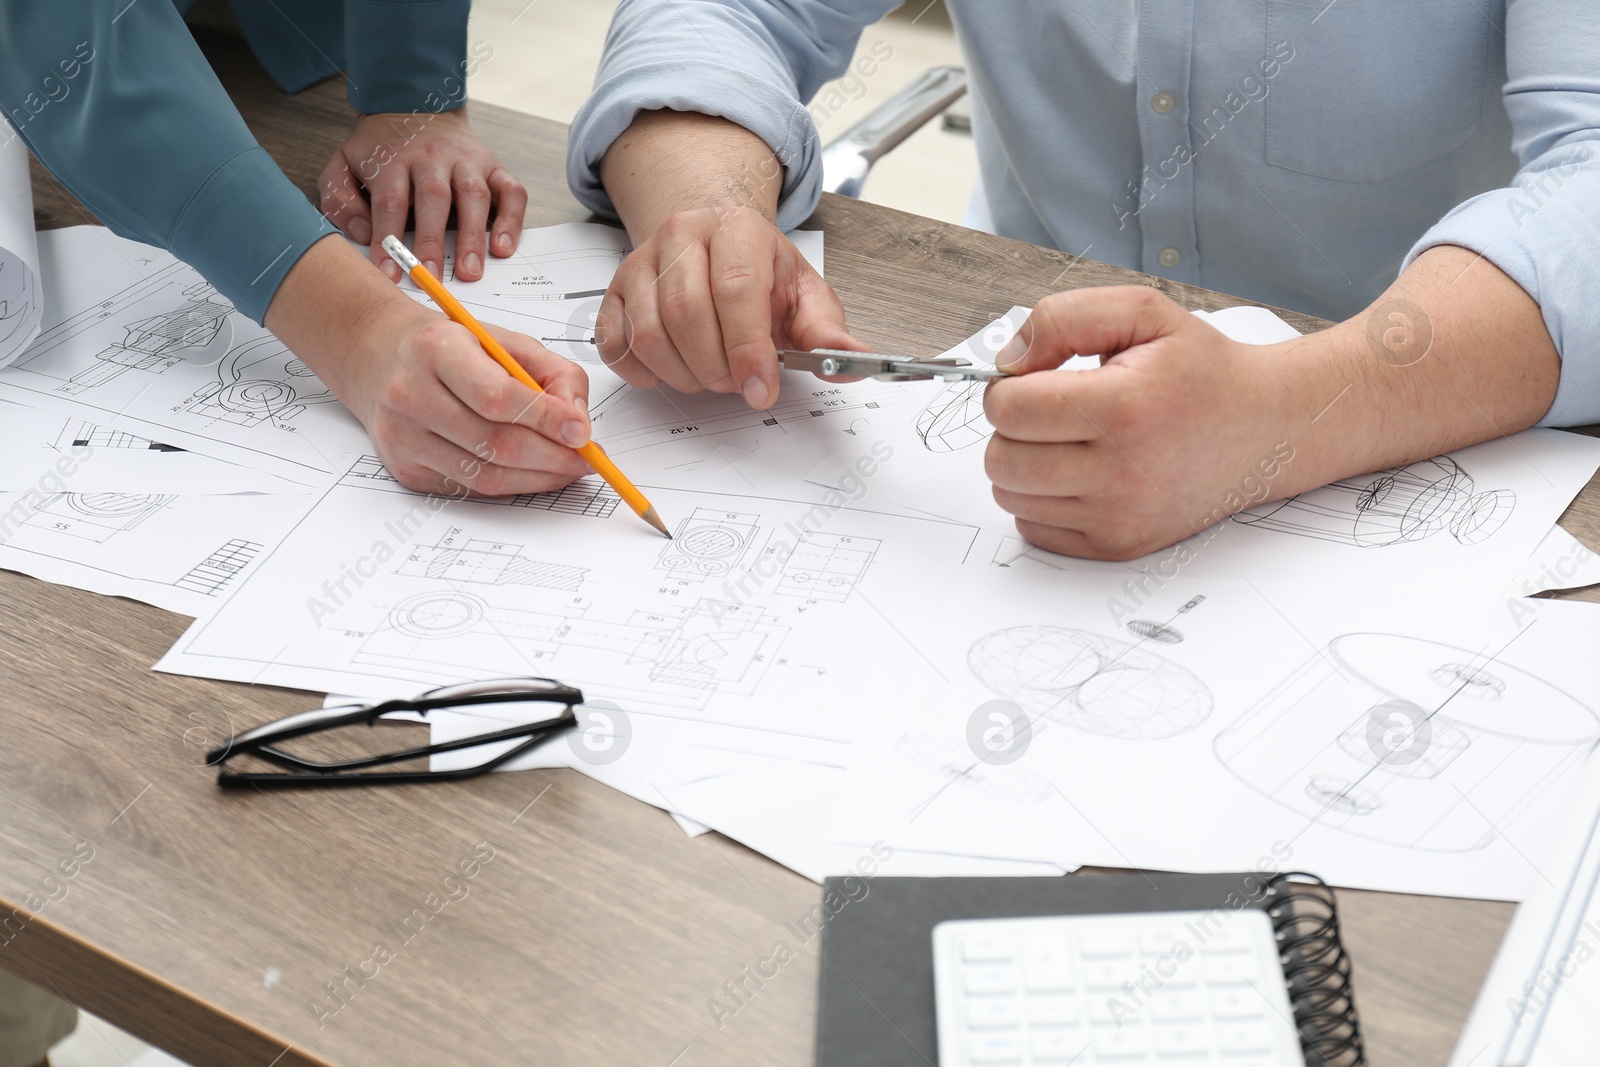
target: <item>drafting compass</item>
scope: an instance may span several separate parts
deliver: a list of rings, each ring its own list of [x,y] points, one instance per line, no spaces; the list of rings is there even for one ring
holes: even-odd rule
[[[958,356],[916,357],[826,349],[810,351],[780,350],[777,354],[785,368],[811,371],[822,375],[860,377],[883,381],[943,380],[948,382],[961,381],[986,381],[1013,376],[1008,372],[986,366],[976,365]]]

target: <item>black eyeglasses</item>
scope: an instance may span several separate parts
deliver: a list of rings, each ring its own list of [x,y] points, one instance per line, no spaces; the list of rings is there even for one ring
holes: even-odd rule
[[[584,701],[580,690],[545,678],[512,678],[469,683],[435,689],[416,698],[314,709],[240,733],[206,755],[206,766],[219,766],[218,786],[234,789],[248,785],[307,786],[368,785],[460,780],[491,772],[578,723],[573,708]],[[379,755],[342,760],[315,760],[286,752],[278,746],[290,740],[351,725],[373,725],[387,713],[408,711],[426,715],[429,711],[526,702],[540,702],[565,705],[560,713],[550,718],[466,738]],[[445,770],[372,771],[368,769],[520,738],[525,740],[472,766]],[[226,762],[237,755],[249,755],[288,769],[283,771],[243,772],[230,769]]]

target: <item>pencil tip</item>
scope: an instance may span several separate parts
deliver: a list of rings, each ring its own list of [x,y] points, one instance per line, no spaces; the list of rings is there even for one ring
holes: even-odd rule
[[[660,532],[669,539],[673,538],[668,528],[661,519],[655,508],[651,505],[641,516],[645,521]]]

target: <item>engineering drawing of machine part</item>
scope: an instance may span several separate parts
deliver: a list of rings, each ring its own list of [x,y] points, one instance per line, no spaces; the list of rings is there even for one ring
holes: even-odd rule
[[[172,495],[105,493],[59,493],[47,498],[37,511],[25,521],[27,525],[54,533],[67,534],[101,544],[118,533],[133,529],[168,505],[176,498]]]
[[[1049,782],[1030,772],[1014,766],[987,763],[976,758],[968,747],[956,739],[933,734],[912,732],[902,735],[894,743],[895,752],[910,763],[934,774],[949,784],[958,783],[981,792],[994,799],[1011,802],[1040,802],[1049,797],[1051,790]]]
[[[1377,841],[1429,851],[1460,853],[1486,847],[1541,794],[1542,788],[1600,737],[1600,716],[1570,694],[1514,665],[1438,642],[1393,634],[1361,633],[1337,637],[1215,738],[1214,749],[1223,765],[1252,789],[1317,823]]]
[[[1240,524],[1365,548],[1374,548],[1423,540],[1447,529],[1456,541],[1467,546],[1480,543],[1497,533],[1514,511],[1516,498],[1512,490],[1493,490],[1476,494],[1473,478],[1450,457],[1441,457],[1338,482],[1300,496],[1243,511],[1232,518]]]
[[[952,452],[985,443],[994,431],[984,413],[983,404],[987,383],[980,381],[950,383],[942,387],[918,414],[915,421],[916,432],[928,450],[937,453]]]
[[[265,421],[282,424],[304,411],[307,405],[333,401],[333,395],[304,363],[275,338],[270,336],[250,341],[233,349],[218,368],[217,379],[194,393],[192,411],[242,425],[255,425]]]
[[[1047,626],[1024,626],[992,633],[976,641],[968,653],[968,667],[982,683],[997,694],[1017,703],[1030,715],[1100,736],[1134,740],[1154,740],[1180,735],[1200,725],[1211,714],[1212,697],[1208,687],[1194,674],[1148,649],[1080,630]]]
[[[656,567],[679,579],[703,579],[725,576],[739,569],[740,562],[754,544],[758,530],[758,516],[721,512],[700,508],[689,518],[681,521],[672,541],[659,554]]]
[[[79,389],[100,385],[117,377],[129,369],[150,370],[164,363],[168,366],[181,360],[202,365],[214,363],[227,351],[233,336],[230,319],[234,309],[208,284],[200,282],[183,289],[187,302],[179,308],[141,319],[125,327],[124,337],[95,354],[95,364],[69,379]]]

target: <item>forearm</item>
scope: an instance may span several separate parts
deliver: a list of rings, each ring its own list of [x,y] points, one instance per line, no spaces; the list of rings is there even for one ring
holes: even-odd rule
[[[1456,246],[1438,246],[1421,255],[1369,310],[1325,331],[1276,346],[1283,373],[1276,384],[1286,418],[1283,430],[1297,451],[1289,479],[1278,488],[1287,496],[1348,476],[1405,464],[1531,427],[1545,414],[1556,394],[1562,364],[1536,301],[1488,259]]]
[[[607,151],[601,163],[601,177],[620,217],[636,244],[648,239],[669,216],[695,208],[748,207],[775,221],[779,196],[784,180],[784,168],[763,139],[731,121],[693,112],[653,111],[641,113]]]

